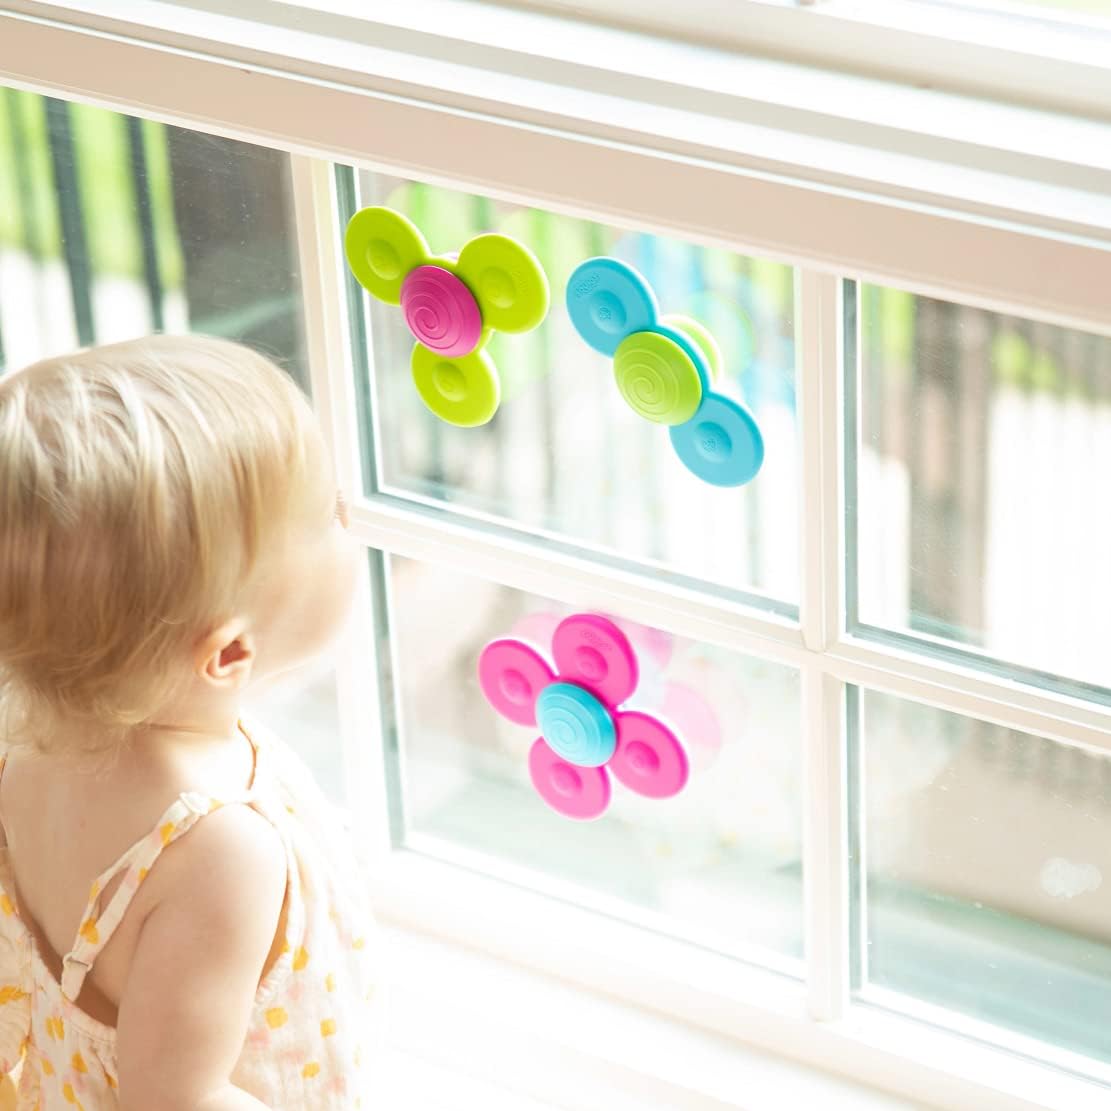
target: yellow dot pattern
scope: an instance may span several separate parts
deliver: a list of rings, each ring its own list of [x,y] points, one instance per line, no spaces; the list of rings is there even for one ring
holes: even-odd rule
[[[283,967],[301,975],[276,978],[267,989],[267,1000],[254,1014],[241,1060],[258,1071],[265,1092],[264,1072],[284,1086],[297,1075],[314,1093],[309,1102],[318,1107],[359,1107],[363,1101],[350,1089],[364,1052],[354,1037],[364,1024],[360,1009],[368,986],[363,959],[355,954],[369,947],[368,936],[350,912],[354,904],[323,865],[315,872],[310,859],[304,873],[291,868],[283,922],[288,922],[288,936],[280,939]],[[101,1044],[86,1038],[81,1023],[70,1024],[68,1007],[52,977],[35,987],[0,975],[0,1020],[9,1021],[2,1008],[12,1005],[18,1032],[25,1008],[34,1019],[26,1044],[36,1084],[42,1084],[42,1098],[77,1111],[115,1105],[120,1090],[114,1060]],[[126,858],[88,887],[88,907],[78,929],[78,958],[89,966],[112,935],[117,917],[103,915],[103,896],[122,880],[121,889],[133,894],[146,879],[163,849],[222,804],[191,795],[180,800]],[[23,931],[13,897],[0,890],[0,942],[7,938],[10,930]],[[289,806],[290,821],[315,811],[308,805]],[[37,1015],[27,1005],[34,990]],[[275,820],[284,819],[279,802]]]

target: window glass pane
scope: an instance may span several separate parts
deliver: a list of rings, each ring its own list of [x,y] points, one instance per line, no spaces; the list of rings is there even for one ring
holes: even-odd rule
[[[298,265],[287,154],[278,151],[0,87],[0,338],[4,365],[12,369],[77,346],[116,341],[156,331],[199,332],[244,341],[274,357],[307,389]]]
[[[1111,27],[1111,0],[975,0],[940,0],[945,6],[1004,13],[1021,16],[1085,18],[1098,25]]]
[[[1111,685],[1102,631],[1111,621],[1111,515],[1104,513],[1106,474],[1111,473],[1111,339],[868,285],[859,291],[861,370],[857,470],[859,620],[865,624],[937,638],[1034,669],[1101,686]]]
[[[1111,969],[1111,759],[1061,745],[1046,739],[869,691],[862,698],[866,820],[867,906],[867,981],[1105,1061],[1111,1061],[1106,1019]]]
[[[801,957],[800,741],[798,675],[789,669],[675,638],[617,619],[636,649],[641,674],[631,706],[673,724],[684,736],[692,770],[686,788],[673,799],[645,799],[614,779],[609,809],[595,821],[575,822],[548,809],[529,780],[529,755],[539,728],[505,721],[488,703],[478,680],[478,660],[487,642],[507,636],[524,638],[547,654],[555,627],[573,610],[437,566],[390,557],[388,575],[401,752],[400,789],[406,836],[427,834],[484,855],[492,872],[505,863],[572,883],[588,905],[593,895],[648,913],[652,924],[728,952],[749,943],[793,957]]]
[[[361,174],[360,205],[386,204],[416,222],[435,253],[457,251],[474,235],[492,230],[516,237],[535,253],[549,277],[552,308],[545,323],[528,334],[495,334],[489,349],[501,381],[501,402],[492,420],[481,427],[456,427],[437,418],[421,403],[409,365],[414,341],[398,308],[368,297],[373,345],[376,428],[364,427],[364,450],[377,443],[380,489],[471,512],[738,589],[756,591],[790,604],[797,599],[797,519],[792,268],[670,239],[636,233],[375,174]],[[721,390],[751,407],[766,440],[763,468],[750,484],[726,489],[700,481],[683,466],[671,445],[667,428],[635,414],[616,388],[612,358],[594,352],[575,331],[566,307],[566,282],[578,264],[597,255],[614,255],[638,269],[655,289],[663,313],[692,316],[712,332],[723,354]]]
[[[334,664],[332,659],[324,659],[300,672],[284,677],[274,687],[253,693],[247,708],[253,717],[293,747],[312,773],[316,782],[331,799],[342,803],[357,794],[345,776]]]
[[[287,155],[282,152],[0,87],[0,374],[76,347],[133,338],[153,331],[206,333],[245,342],[274,358],[307,391],[300,284]],[[336,798],[341,795],[342,767],[333,678],[317,669],[259,697],[254,712],[302,752],[321,782]]]

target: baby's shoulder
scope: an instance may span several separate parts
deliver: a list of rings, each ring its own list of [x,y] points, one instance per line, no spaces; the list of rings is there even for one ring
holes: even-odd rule
[[[250,912],[255,907],[269,905],[277,893],[284,892],[287,881],[287,855],[283,840],[273,824],[249,805],[216,805],[213,810],[191,824],[184,835],[168,824],[159,833],[167,842],[157,868],[150,870],[148,900],[150,908],[169,905],[188,911],[203,906],[209,918],[230,920]]]

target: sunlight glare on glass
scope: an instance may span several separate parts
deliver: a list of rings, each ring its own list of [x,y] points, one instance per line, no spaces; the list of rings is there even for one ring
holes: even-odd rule
[[[938,0],[943,6],[981,12],[1000,13],[1029,18],[1044,19],[1048,18],[1064,22],[1094,24],[1111,30],[1111,0],[973,0]]]

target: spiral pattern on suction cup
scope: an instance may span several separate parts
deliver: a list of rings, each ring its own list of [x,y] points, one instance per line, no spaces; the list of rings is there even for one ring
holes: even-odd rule
[[[536,708],[538,721],[544,737],[550,747],[563,759],[569,763],[583,767],[595,767],[606,763],[614,753],[616,746],[616,731],[611,718],[603,705],[588,692],[571,684],[555,683],[541,692]]]
[[[482,333],[482,317],[475,298],[465,284],[447,270],[434,266],[421,266],[411,271],[402,285],[400,300],[407,326],[417,341],[438,354],[449,357],[463,356],[474,350]]]
[[[656,333],[644,332],[627,337],[619,346],[614,359],[614,374],[619,391],[633,410],[646,419],[668,425],[680,424],[690,419],[697,409],[701,398],[701,382],[697,370],[688,355],[673,341]]]

